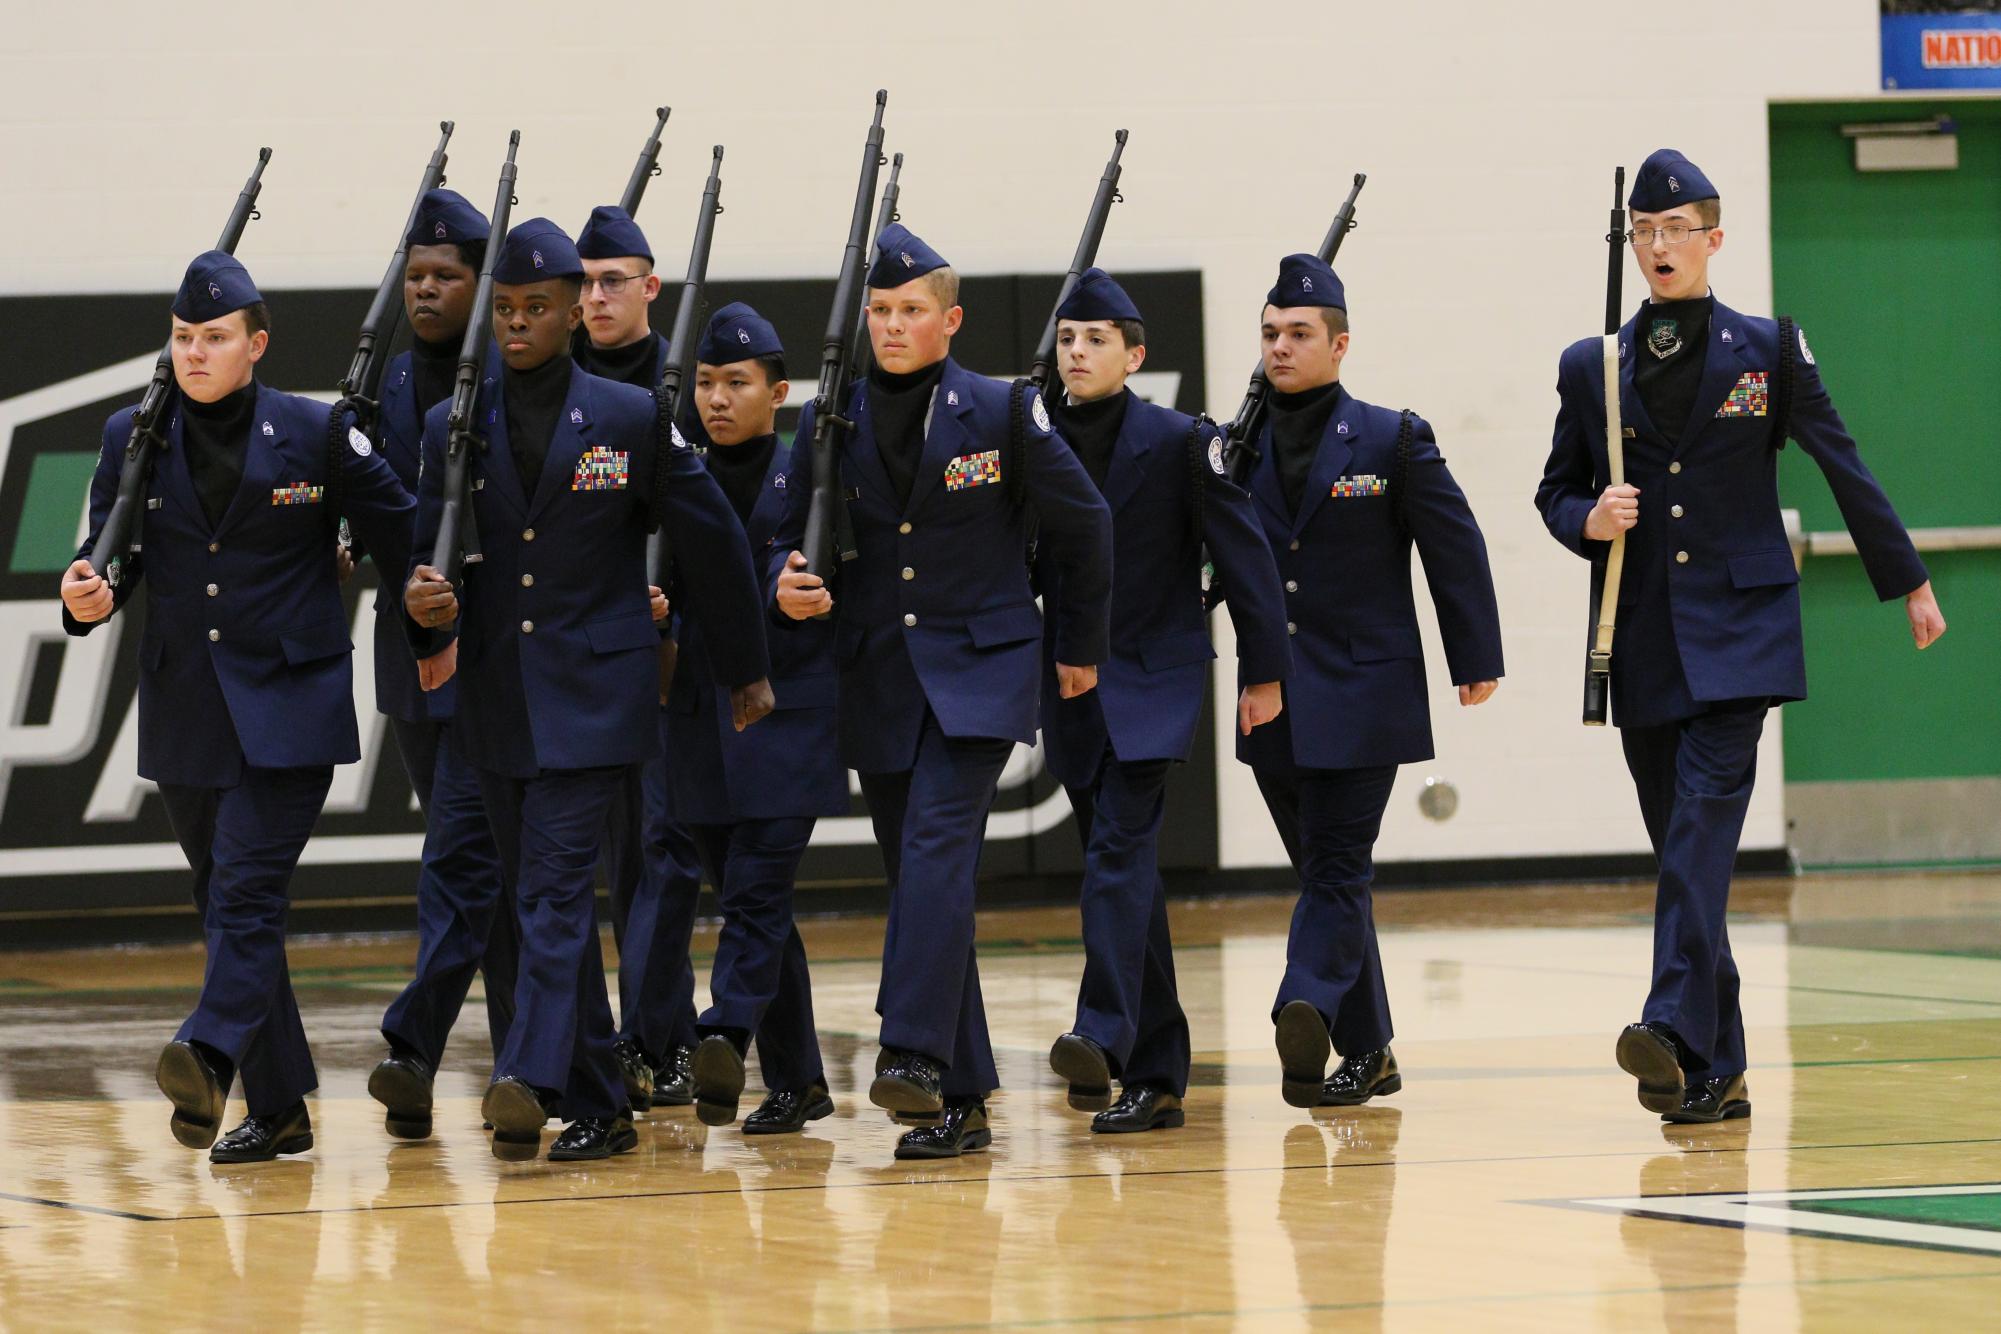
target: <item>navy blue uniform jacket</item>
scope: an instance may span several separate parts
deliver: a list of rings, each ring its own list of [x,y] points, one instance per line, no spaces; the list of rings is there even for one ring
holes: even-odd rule
[[[148,611],[140,648],[138,773],[159,783],[226,788],[240,780],[241,767],[333,766],[359,760],[352,680],[352,642],[334,563],[334,528],[324,504],[328,441],[328,405],[258,386],[242,480],[219,524],[211,528],[199,502],[185,452],[178,398],[168,407],[167,447],[156,454],[143,517],[143,554],[126,562],[114,597],[121,608],[144,578]],[[356,433],[367,453],[343,443],[344,510],[353,531],[365,541],[393,541],[408,522],[412,502],[379,452]],[[106,423],[90,496],[90,535],[78,555],[89,553],[115,496],[135,405],[115,411]],[[94,627],[72,619],[64,610],[65,630],[79,636]]]
[[[1026,509],[1038,514],[1041,544],[1067,584],[1066,600],[1055,616],[1054,643],[1058,659],[1076,667],[1103,663],[1108,652],[1112,544],[1110,514],[1073,451],[1052,433],[1039,400],[1023,413],[1030,433],[1024,452],[1027,506],[1009,504],[1003,470],[1010,430],[1009,386],[966,370],[948,358],[928,414],[923,450],[907,506],[899,506],[873,437],[865,384],[855,385],[848,410],[856,426],[843,443],[839,464],[860,554],[835,573],[835,612],[841,748],[847,766],[865,772],[898,772],[912,766],[927,706],[946,735],[1034,741],[1043,626],[1029,582]],[[792,502],[767,561],[767,593],[774,594],[787,554],[802,542],[810,487],[787,488]],[[798,425],[797,447],[809,451],[814,417],[810,405]]]
[[[1238,740],[1238,758],[1257,767],[1331,769],[1400,764],[1434,755],[1422,644],[1413,598],[1410,555],[1415,542],[1439,621],[1446,660],[1454,685],[1499,679],[1504,671],[1498,610],[1485,544],[1467,501],[1448,470],[1428,423],[1416,418],[1403,500],[1404,528],[1394,517],[1390,494],[1400,414],[1353,398],[1342,386],[1325,428],[1295,517],[1287,512],[1266,424],[1250,488],[1284,584],[1294,664],[1281,717]]]
[[[447,682],[439,691],[421,691],[409,637],[404,630],[403,594],[415,521],[413,504],[407,531],[392,546],[367,548],[378,571],[373,646],[378,712],[406,722],[450,719],[454,710],[456,681]],[[391,360],[384,372],[376,445],[406,490],[415,497],[420,473],[423,420],[416,401],[410,354],[407,350]]]
[[[1097,690],[1068,701],[1057,690],[1053,639],[1045,651],[1041,711],[1049,770],[1068,787],[1088,786],[1109,741],[1120,761],[1187,760],[1208,684],[1206,665],[1215,657],[1203,608],[1201,585],[1202,548],[1193,523],[1195,492],[1188,446],[1192,417],[1130,395],[1102,490],[1113,516],[1114,568],[1110,655],[1100,666]],[[1248,494],[1210,469],[1209,445],[1220,433],[1206,425],[1196,448],[1207,476],[1201,491],[1203,539],[1227,589],[1244,681],[1260,683],[1284,679],[1291,673],[1285,610],[1276,568]],[[1038,580],[1046,607],[1059,615],[1068,595],[1060,570],[1039,560]]]
[[[1681,439],[1669,441],[1651,424],[1634,386],[1635,317],[1621,329],[1621,396],[1626,482],[1639,488],[1639,523],[1627,533],[1612,670],[1612,721],[1626,727],[1663,723],[1698,713],[1702,702],[1744,698],[1803,699],[1806,687],[1797,572],[1782,523],[1777,488],[1777,450],[1768,413],[1779,399],[1777,321],[1746,316],[1715,303],[1703,375]],[[1823,471],[1879,597],[1887,600],[1912,592],[1929,577],[1901,523],[1835,410],[1800,335],[1789,431]],[[1559,410],[1537,505],[1553,537],[1593,562],[1592,622],[1608,544],[1584,539],[1583,521],[1608,483],[1601,339],[1592,337],[1567,347],[1559,365]]]
[[[457,624],[459,693],[452,743],[471,764],[509,777],[530,778],[540,771],[638,764],[659,752],[657,655],[661,636],[651,619],[644,562],[647,514],[656,466],[670,469],[665,525],[688,578],[688,597],[718,627],[709,661],[718,684],[739,687],[769,672],[758,590],[743,532],[721,490],[686,445],[657,449],[652,394],[575,370],[533,497],[526,495],[509,446],[500,388],[489,377],[475,406],[487,445],[471,462],[471,498],[483,560],[466,566]],[[430,563],[439,519],[449,400],[427,414],[413,566]],[[417,655],[439,652],[446,638],[404,616]]]

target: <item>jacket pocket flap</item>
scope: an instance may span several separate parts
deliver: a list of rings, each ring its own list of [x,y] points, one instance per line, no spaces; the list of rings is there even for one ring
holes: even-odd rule
[[[661,638],[659,629],[648,614],[634,613],[591,622],[585,626],[586,637],[593,652],[599,655],[651,648],[657,649]]]
[[[1139,646],[1139,657],[1144,668],[1150,672],[1159,672],[1181,666],[1209,661],[1217,657],[1207,632],[1199,629],[1158,637]]]
[[[1042,631],[1042,619],[1032,602],[979,613],[967,617],[966,626],[974,645],[980,649],[1040,638]]]
[[[297,665],[348,653],[352,647],[348,626],[344,618],[326,620],[315,624],[282,631],[278,638],[288,664]]]
[[[1357,663],[1417,658],[1422,657],[1422,645],[1418,630],[1413,626],[1391,625],[1361,628],[1352,632],[1348,638],[1351,657]]]
[[[1800,580],[1790,549],[1773,549],[1735,555],[1728,558],[1728,566],[1732,585],[1739,589],[1757,587],[1795,584]]]
[[[776,710],[832,707],[837,703],[838,675],[831,673],[818,673],[777,679],[772,682]]]

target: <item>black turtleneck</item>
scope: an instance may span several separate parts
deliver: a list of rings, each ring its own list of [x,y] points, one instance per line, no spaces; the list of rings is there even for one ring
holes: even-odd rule
[[[778,439],[775,434],[764,434],[734,445],[711,444],[705,456],[707,467],[721,487],[741,521],[746,525],[759,494]]]
[[[649,389],[657,383],[653,370],[658,339],[650,329],[640,338],[617,348],[601,348],[586,341],[579,363],[590,373],[608,379]]]
[[[1081,403],[1070,400],[1066,394],[1060,404],[1051,399],[1051,406],[1056,408],[1056,423],[1059,433],[1075,452],[1098,489],[1103,492],[1114,450],[1129,400],[1129,392],[1122,387],[1119,392],[1100,399]]]
[[[420,418],[438,403],[450,397],[454,386],[460,343],[456,340],[432,342],[413,336],[411,373],[413,393]]]
[[[1661,303],[1648,302],[1641,310],[1635,326],[1635,385],[1650,421],[1669,442],[1677,441],[1685,428],[1704,370],[1713,299],[1707,295],[1698,299]],[[1676,348],[1664,357],[1657,349]]]
[[[570,387],[572,363],[567,357],[557,356],[532,370],[522,371],[506,368],[502,380],[510,449],[527,496],[535,495],[557,421],[560,417]]]
[[[911,373],[893,373],[874,366],[868,375],[867,400],[877,450],[897,496],[899,508],[907,506],[924,446],[924,424],[934,391],[943,375],[944,360]]]
[[[204,404],[182,395],[183,442],[192,479],[205,517],[212,529],[219,524],[241,486],[258,386],[254,381],[212,403]]]
[[[1293,393],[1272,391],[1269,398],[1275,463],[1288,511],[1297,514],[1322,436],[1340,396],[1339,380],[1318,387]]]

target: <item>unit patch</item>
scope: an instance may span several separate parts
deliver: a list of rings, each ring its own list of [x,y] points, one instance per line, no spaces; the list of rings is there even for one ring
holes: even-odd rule
[[[1330,496],[1335,499],[1381,497],[1387,493],[1388,479],[1371,474],[1339,477],[1330,488]]]
[[[1211,438],[1208,446],[1207,455],[1209,464],[1213,472],[1220,477],[1226,475],[1223,441],[1220,436]]]
[[[301,505],[322,503],[323,487],[302,482],[298,482],[285,487],[273,488],[271,504],[276,505]]]
[[[943,474],[947,491],[956,491],[997,483],[1001,480],[1000,451],[996,449],[957,457],[949,462]]]
[[[1769,394],[1768,390],[1769,372],[1744,372],[1715,414],[1717,418],[1750,417],[1763,417],[1768,415]]]
[[[629,485],[628,471],[629,452],[594,445],[580,456],[573,477],[571,489],[577,491],[623,490]]]
[[[1037,428],[1046,434],[1052,430],[1051,422],[1041,396],[1037,394],[1033,399],[1032,416]]]
[[[356,427],[349,427],[348,440],[351,448],[356,455],[362,457],[368,457],[372,452],[372,445],[366,434]]]

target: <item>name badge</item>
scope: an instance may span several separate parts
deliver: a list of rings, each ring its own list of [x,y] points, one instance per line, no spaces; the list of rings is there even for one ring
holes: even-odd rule
[[[598,491],[627,489],[629,482],[629,452],[594,445],[580,456],[574,472],[571,491]]]
[[[946,467],[944,476],[947,491],[957,491],[997,483],[1001,480],[1000,451],[996,449],[957,457],[951,460]]]

